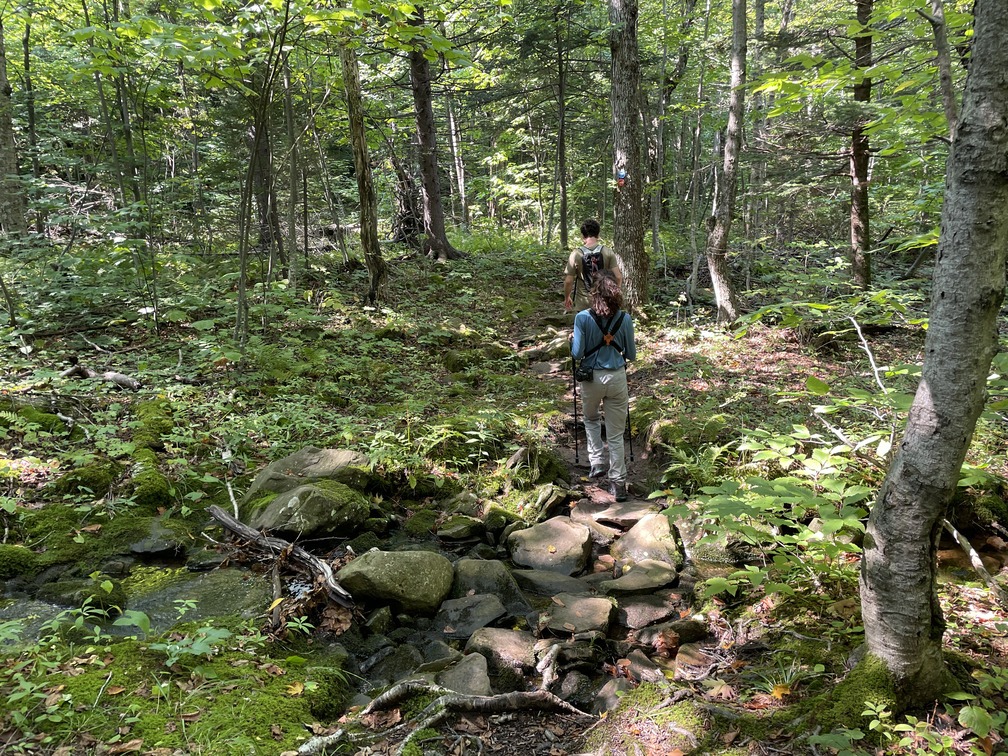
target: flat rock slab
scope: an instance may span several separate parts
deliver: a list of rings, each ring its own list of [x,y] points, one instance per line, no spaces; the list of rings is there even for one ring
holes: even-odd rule
[[[557,572],[568,576],[583,570],[590,556],[592,542],[589,529],[583,525],[572,522],[569,517],[555,517],[526,529],[514,531],[507,539],[512,561],[522,567]]]
[[[452,598],[461,598],[468,595],[485,594],[492,594],[499,598],[509,615],[522,616],[533,610],[531,605],[522,593],[515,579],[508,571],[504,563],[498,560],[461,559],[455,563],[455,577],[452,590]]]
[[[507,613],[505,607],[497,596],[488,594],[477,594],[443,601],[431,627],[452,639],[468,639],[476,630],[489,625]]]
[[[462,657],[456,665],[438,674],[436,680],[441,686],[462,694],[481,696],[491,695],[492,691],[488,671],[488,664],[486,659],[482,654],[473,653]]]
[[[620,577],[614,580],[607,580],[599,583],[599,589],[608,595],[615,595],[649,593],[673,584],[678,576],[676,569],[670,564],[649,559],[636,563]]]
[[[581,499],[572,510],[571,517],[575,522],[582,522],[587,519],[595,522],[612,524],[624,529],[632,527],[644,517],[657,511],[657,507],[652,503],[635,500],[630,500],[623,502],[614,502],[605,500]]]
[[[590,593],[594,591],[589,584],[580,579],[554,572],[542,570],[512,570],[511,575],[519,586],[524,590],[532,594],[542,596],[551,596],[561,593]]]
[[[643,595],[624,596],[620,598],[617,614],[617,622],[622,626],[636,630],[679,616],[680,612],[689,607],[686,592],[675,590]],[[706,635],[706,629],[702,632]]]
[[[350,562],[337,573],[336,580],[356,598],[395,602],[406,611],[416,611],[433,614],[449,593],[454,577],[454,568],[445,556],[431,552],[422,551],[388,552],[380,551],[369,551]]]
[[[573,594],[560,594],[554,597],[554,604],[548,612],[546,627],[553,632],[560,634],[573,634],[594,631],[606,633],[615,609],[613,603],[607,599]]]
[[[534,648],[537,639],[530,633],[525,631],[484,627],[473,633],[465,647],[465,654],[479,653],[487,659],[491,669],[497,670],[503,668],[524,671],[532,670],[536,663]]]

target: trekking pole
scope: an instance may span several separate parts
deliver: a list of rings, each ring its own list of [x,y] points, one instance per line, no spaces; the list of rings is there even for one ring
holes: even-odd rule
[[[628,392],[627,423],[626,421],[627,432],[629,436],[630,460],[632,463],[634,460],[634,455],[632,441],[633,436],[630,415],[630,407],[629,390]],[[626,375],[626,362],[624,365]]]
[[[578,427],[577,391],[576,370],[576,363],[571,352],[572,376],[572,389],[574,408],[574,423],[573,432],[575,444],[575,464],[579,464],[578,437]]]

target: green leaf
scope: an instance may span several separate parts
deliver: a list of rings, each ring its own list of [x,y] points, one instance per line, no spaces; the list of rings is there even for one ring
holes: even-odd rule
[[[985,737],[990,733],[993,723],[993,719],[990,713],[985,709],[980,706],[964,706],[959,713],[958,720],[961,725],[970,729],[980,737]]]
[[[806,382],[807,389],[812,393],[819,396],[823,396],[829,393],[830,389],[829,385],[814,376],[810,376]]]
[[[200,330],[209,330],[213,329],[216,325],[216,321],[212,320],[202,320],[191,323],[191,327]]]

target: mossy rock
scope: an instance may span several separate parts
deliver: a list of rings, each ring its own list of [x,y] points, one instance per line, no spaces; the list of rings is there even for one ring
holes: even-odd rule
[[[132,499],[140,510],[146,514],[153,514],[160,508],[168,508],[172,503],[172,497],[171,486],[167,478],[160,471],[156,454],[151,448],[142,448],[136,450],[132,456],[133,462],[131,477]]]
[[[425,509],[416,512],[405,521],[403,528],[406,533],[413,537],[421,537],[429,535],[434,531],[439,514],[436,510]]]
[[[497,534],[501,533],[510,523],[522,521],[522,518],[515,512],[497,504],[492,504],[486,508],[483,518],[484,525],[487,531]]]
[[[22,546],[6,544],[1,544],[0,549],[0,579],[8,579],[18,577],[33,577],[39,570],[39,556],[29,549]]]
[[[90,598],[90,607],[102,609],[111,616],[120,613],[127,603],[127,596],[121,582],[99,574],[94,578],[63,580],[45,584],[39,588],[37,598],[76,608],[83,607]]]
[[[48,485],[47,489],[58,495],[66,495],[85,494],[97,499],[108,495],[122,474],[123,468],[120,464],[112,460],[99,460],[75,469],[68,472]]]
[[[335,721],[344,713],[349,696],[349,688],[347,675],[342,669],[330,667],[311,667],[306,670],[307,681],[314,683],[307,695],[308,704],[312,715],[321,722]]]
[[[162,448],[164,437],[170,433],[174,426],[171,403],[168,399],[160,398],[138,403],[135,410],[136,417],[139,422],[139,427],[134,431],[132,439],[138,448]]]
[[[483,361],[482,355],[475,351],[471,350],[461,350],[449,349],[444,352],[441,359],[446,370],[450,373],[460,373],[465,371],[469,368],[477,366]]]
[[[382,544],[382,540],[373,532],[365,532],[348,542],[347,547],[351,549],[357,554],[361,554],[373,548],[380,548]]]

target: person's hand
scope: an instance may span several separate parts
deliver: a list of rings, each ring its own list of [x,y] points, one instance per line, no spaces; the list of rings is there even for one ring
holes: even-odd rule
[[[572,299],[569,295],[565,300],[564,306],[566,311],[570,311],[571,310],[573,305],[572,300]]]

